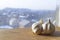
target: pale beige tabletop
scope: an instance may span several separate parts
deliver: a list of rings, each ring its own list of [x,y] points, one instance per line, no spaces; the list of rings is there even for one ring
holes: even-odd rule
[[[56,30],[54,34],[52,35],[34,35],[31,30],[31,28],[21,28],[17,29],[0,29],[0,40],[60,40],[60,28],[56,28]]]

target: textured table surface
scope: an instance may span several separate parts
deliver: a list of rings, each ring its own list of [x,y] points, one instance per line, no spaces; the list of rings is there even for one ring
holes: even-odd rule
[[[21,28],[17,29],[0,29],[0,40],[60,40],[60,28],[56,28],[56,30],[54,34],[50,35],[36,35],[32,33],[31,28]]]

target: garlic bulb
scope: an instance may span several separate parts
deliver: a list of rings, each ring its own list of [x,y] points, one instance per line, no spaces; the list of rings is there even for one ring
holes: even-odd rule
[[[38,34],[50,34],[54,32],[55,31],[55,27],[51,22],[49,19],[48,22],[43,23],[43,20],[41,20],[37,22],[32,25],[32,29],[33,33]]]
[[[32,25],[32,29],[33,33],[37,34],[41,34],[42,30],[42,26],[43,20],[41,20],[37,22]]]
[[[51,22],[49,18],[47,25],[46,23],[45,32],[46,30],[45,34],[51,34],[55,32],[55,27]]]
[[[55,32],[55,27],[51,22],[49,18],[48,22],[42,24],[43,28],[43,30],[42,34],[53,34],[51,33]]]

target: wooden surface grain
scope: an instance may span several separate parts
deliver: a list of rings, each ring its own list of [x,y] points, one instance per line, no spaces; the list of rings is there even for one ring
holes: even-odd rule
[[[12,29],[0,29],[0,40],[60,40],[60,28],[57,28],[56,26],[56,30],[54,34],[50,35],[36,35],[32,33],[31,28],[24,28]]]

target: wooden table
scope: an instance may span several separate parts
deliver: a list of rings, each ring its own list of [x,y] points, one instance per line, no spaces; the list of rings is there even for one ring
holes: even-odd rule
[[[16,29],[0,29],[0,40],[60,40],[60,28],[56,28],[56,30],[54,34],[50,35],[34,35],[31,30],[31,28],[20,28]]]

